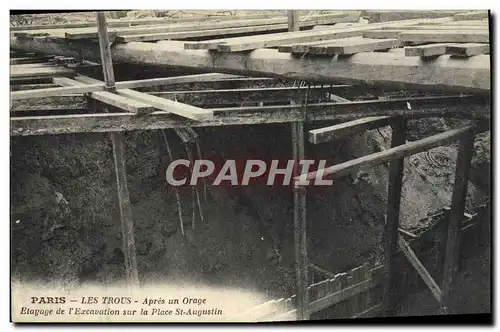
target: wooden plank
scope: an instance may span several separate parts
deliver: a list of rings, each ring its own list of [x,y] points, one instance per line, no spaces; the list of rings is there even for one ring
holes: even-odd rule
[[[373,129],[385,126],[390,123],[392,117],[386,116],[380,117],[370,117],[364,118],[357,120],[343,123],[323,128],[311,130],[309,132],[309,142],[315,144],[323,143],[337,139],[340,137],[351,135]]]
[[[405,30],[400,29],[396,30],[397,29],[392,29],[390,30],[372,30],[363,32],[362,36],[366,38],[380,39],[393,38],[398,38],[399,34]]]
[[[46,61],[51,57],[38,56],[40,57],[26,57],[10,58],[10,65],[27,64],[37,63],[41,63]]]
[[[216,42],[218,50],[224,52],[235,52],[255,49],[260,48],[272,47],[294,43],[311,42],[329,39],[335,39],[359,36],[365,31],[377,29],[387,25],[387,23],[375,23],[364,26],[340,29],[330,29],[271,34],[262,36],[254,36],[220,39]],[[416,24],[430,21],[427,19],[418,19],[414,20],[407,20],[391,22],[391,26],[397,27]],[[433,19],[432,22],[439,23],[452,19],[450,18]],[[201,47],[213,47],[214,43],[205,43],[201,42]],[[186,49],[191,49],[195,43],[185,44]]]
[[[62,96],[67,94],[78,93],[87,93],[91,92],[104,91],[104,87],[103,83],[98,85],[73,86],[69,86],[41,89],[33,90],[15,91],[10,94],[12,100],[21,100],[25,99],[45,97],[54,96]],[[53,79],[54,83],[59,85],[63,85],[64,80],[59,80],[65,78],[57,78],[57,77]]]
[[[362,39],[362,37],[358,36],[354,37],[337,39],[333,39],[323,40],[315,42],[309,42],[297,43],[290,45],[286,45],[278,46],[278,50],[279,52],[288,53],[298,53],[300,54],[309,52],[309,49],[314,46],[327,44],[341,40],[347,41],[352,40],[358,40],[358,41]]]
[[[406,31],[411,30],[441,30],[466,31],[485,30],[489,30],[487,25],[471,25],[460,27],[462,26],[440,25],[416,25],[414,26],[410,26],[404,27],[405,32]],[[392,30],[394,28],[381,28],[384,29],[390,29]]]
[[[366,38],[358,41],[348,41],[340,40],[329,44],[314,46],[309,48],[309,53],[314,54],[334,55],[337,54],[353,54],[363,52],[372,52],[370,51],[389,49],[395,47],[400,46],[400,41],[397,39],[370,39]]]
[[[248,53],[236,53],[229,56],[215,52],[185,50],[182,42],[170,41],[148,45],[137,43],[119,44],[112,47],[113,57],[118,61],[139,64],[187,67],[216,72],[222,72],[242,75],[282,77],[289,79],[298,79],[326,83],[340,83],[369,82],[375,85],[383,86],[396,85],[400,88],[404,85],[408,88],[417,89],[439,89],[473,93],[487,92],[490,88],[490,57],[485,55],[468,58],[466,61],[452,57],[444,57],[434,62],[426,62],[416,57],[404,57],[404,50],[392,50],[388,52],[370,53],[359,53],[347,58],[333,59],[310,59],[292,56],[270,49],[261,49]],[[48,53],[70,55],[83,51],[85,58],[94,59],[98,50],[90,44],[81,49],[75,45],[62,44],[51,41],[27,41],[11,38],[11,45],[16,48]],[[440,71],[440,75],[435,75],[436,71]]]
[[[176,32],[158,33],[134,35],[118,35],[115,40],[118,42],[151,41],[164,40],[180,40],[190,38],[199,38],[223,36],[261,32],[284,32],[287,28],[287,24],[280,24],[278,25],[266,25],[245,27],[229,28],[220,29],[200,30],[186,31]]]
[[[153,107],[150,105],[115,94],[110,92],[104,91],[100,91],[98,92],[91,92],[91,97],[102,102],[136,114],[142,114],[149,113],[153,111]],[[84,84],[75,80],[67,79],[65,80],[57,80],[58,83],[63,84],[69,86],[76,86]]]
[[[125,274],[129,290],[134,287],[139,285],[139,281],[136,257],[136,250],[134,237],[134,227],[131,204],[127,183],[126,171],[125,152],[123,141],[123,133],[112,132],[111,136],[115,166],[116,181],[117,185],[119,209],[120,213],[123,247],[125,262]],[[104,11],[96,13],[101,54],[101,59],[105,81],[105,86],[107,90],[114,89],[115,81],[111,56],[109,39]],[[110,92],[98,92],[92,94],[102,94],[98,97]],[[115,95],[110,93],[110,97]]]
[[[162,110],[187,118],[193,120],[198,121],[213,120],[214,116],[212,111],[177,102],[171,100],[150,95],[132,90],[126,89],[116,91],[119,95],[151,105],[156,108]]]
[[[464,128],[451,130],[416,141],[411,142],[376,153],[365,156],[313,172],[295,178],[299,185],[307,185],[310,181],[316,179],[316,172],[321,172],[326,177],[331,179],[341,177],[346,175],[351,171],[360,167],[373,167],[389,161],[406,157],[436,147],[449,144],[468,135],[473,131],[473,127],[466,127]]]
[[[489,11],[470,11],[472,12],[465,13],[461,13],[454,15],[454,19],[455,21],[468,20],[477,20],[488,19],[489,17]]]
[[[101,91],[105,91],[104,82],[79,75],[75,77],[75,80],[88,84],[83,85],[59,88],[54,88],[35,91],[23,91],[23,93],[11,93],[11,97],[13,100],[20,99],[26,99],[39,97],[43,97],[64,95],[70,93],[85,93]],[[221,79],[232,78],[238,76],[223,74],[211,74],[190,75],[177,77],[159,78],[139,80],[124,81],[115,83],[115,89],[123,89],[136,88],[160,85],[165,85],[195,82],[203,82]],[[53,80],[62,83],[58,85],[70,85],[71,81],[68,81],[63,78],[56,78]]]
[[[293,202],[294,228],[295,278],[296,282],[296,288],[297,320],[308,320],[310,314],[308,308],[309,303],[308,284],[308,269],[307,246],[307,238],[306,231],[307,227],[306,210],[306,188],[294,186],[293,189],[294,204]],[[291,124],[292,138],[292,157],[297,163],[304,158],[304,137],[303,133],[304,129],[302,121],[298,121]],[[293,173],[299,175],[299,170],[294,166]]]
[[[114,75],[112,59],[110,47],[110,40],[109,35],[107,29],[107,25],[105,17],[103,12],[97,12],[97,22],[98,36],[100,48],[101,61],[102,65],[103,73],[105,84],[106,89],[110,90],[115,88],[115,77]]]
[[[414,30],[412,31],[406,31],[399,34],[399,37],[402,42],[443,42],[466,43],[489,43],[490,36],[488,30],[475,30],[471,31],[457,30],[429,31],[430,30]]]
[[[39,67],[37,68],[15,69],[11,68],[10,75],[10,79],[18,79],[36,77],[42,78],[49,77],[57,77],[61,76],[70,77],[76,75],[74,70],[62,67]]]
[[[432,57],[441,55],[446,54],[446,50],[447,44],[431,44],[427,45],[422,45],[410,47],[405,47],[405,56],[409,56]]]
[[[384,251],[384,266],[387,276],[384,283],[384,297],[383,301],[385,310],[387,315],[393,315],[397,299],[397,284],[396,257],[400,210],[401,194],[403,182],[404,168],[404,156],[401,157],[392,159],[389,168],[388,193],[386,213],[386,218],[383,235]],[[391,125],[392,131],[391,149],[401,148],[405,144],[407,127],[406,120],[401,118],[395,119]]]
[[[469,21],[452,21],[439,23],[440,26],[452,26],[459,27],[478,26],[483,26],[487,29],[489,24],[488,20],[471,20]]]
[[[352,316],[352,318],[356,319],[359,318],[363,318],[374,317],[380,314],[383,310],[383,304],[379,303],[381,304],[377,304],[361,312]]]
[[[58,85],[51,83],[35,83],[33,84],[18,84],[10,85],[10,90],[13,91],[33,90],[38,89],[53,88],[58,86]]]
[[[290,32],[299,31],[300,29],[300,22],[299,18],[298,11],[294,10],[289,10],[287,11],[288,21],[288,31]]]
[[[309,311],[311,314],[348,299],[356,295],[366,291],[376,286],[377,282],[373,280],[369,280],[359,283],[355,284],[327,296],[317,300],[310,303],[309,307]]]
[[[453,283],[458,264],[460,240],[460,232],[466,203],[468,182],[470,171],[471,161],[474,150],[475,134],[469,131],[468,135],[462,138],[459,146],[456,164],[454,186],[448,224],[446,246],[442,287],[442,304],[444,313],[449,311],[452,300]]]
[[[151,92],[147,94],[191,104],[192,105],[204,105],[217,104],[221,105],[230,104],[232,105],[242,103],[250,105],[260,102],[268,103],[271,102],[278,103],[280,102],[284,104],[292,100],[300,104],[304,99],[307,90],[309,102],[327,101],[327,94],[331,91],[348,91],[348,85],[328,87],[315,86],[310,88],[306,87],[259,88],[227,89],[211,90],[183,91],[157,92]]]
[[[446,46],[446,53],[452,55],[459,56],[463,56],[467,57],[482,54],[490,54],[490,44],[468,43],[465,44],[454,44]]]
[[[435,299],[439,302],[441,302],[441,290],[425,267],[420,261],[407,242],[400,236],[398,238],[398,245],[401,250],[418,273],[428,287],[432,293]]]
[[[190,119],[197,121],[213,120],[213,113],[212,111],[177,102],[170,100],[128,89],[119,89],[117,91],[118,95],[124,97],[153,106],[155,108],[171,113]],[[100,81],[88,77],[80,76],[77,79],[83,82],[90,83],[96,83]]]
[[[207,22],[185,23],[126,28],[111,28],[109,32],[113,35],[138,35],[160,33],[188,31],[203,30],[257,26],[276,24],[287,24],[287,17],[277,17],[275,18],[258,19],[211,22]],[[332,14],[319,15],[306,19],[300,24],[310,24],[314,25],[319,23],[323,24],[328,23],[333,23],[346,20],[350,17],[348,13],[336,13]],[[83,28],[64,33],[65,37],[71,39],[82,39],[97,38],[97,33],[95,28]]]

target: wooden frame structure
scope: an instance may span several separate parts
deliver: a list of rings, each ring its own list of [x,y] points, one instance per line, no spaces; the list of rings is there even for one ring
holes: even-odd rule
[[[478,129],[474,127],[467,127],[460,129],[452,130],[413,142],[406,143],[406,119],[399,117],[374,117],[360,121],[354,121],[310,132],[310,140],[314,143],[327,141],[332,138],[351,134],[391,124],[393,130],[392,137],[392,147],[386,150],[295,177],[296,182],[295,187],[302,188],[301,192],[305,193],[309,181],[318,177],[337,178],[347,175],[351,171],[360,167],[375,166],[390,161],[387,213],[384,235],[385,267],[386,273],[384,307],[386,315],[393,315],[396,301],[397,291],[395,287],[397,283],[397,275],[393,265],[398,245],[412,265],[417,271],[442,307],[443,312],[447,312],[451,303],[450,297],[453,285],[453,279],[456,272],[458,257],[458,249],[460,240],[459,233],[464,212],[470,166],[475,136]],[[444,277],[440,288],[403,238],[398,234],[400,205],[403,173],[404,158],[411,155],[428,150],[432,148],[452,143],[459,140],[459,145],[450,215],[446,244]],[[296,224],[304,224],[305,214],[297,214],[296,217],[300,219]],[[307,317],[307,312],[303,312],[301,317]],[[307,256],[302,256],[306,260],[307,265]]]
[[[476,128],[470,127],[451,131],[406,144],[406,119],[425,117],[449,117],[481,120],[489,119],[489,99],[483,96],[451,95],[428,97],[407,97],[385,100],[351,100],[359,90],[350,83],[364,81],[373,71],[382,72],[388,67],[383,54],[359,54],[347,59],[340,59],[333,64],[330,60],[319,60],[313,65],[307,58],[298,59],[290,54],[284,54],[278,50],[256,50],[251,54],[213,54],[209,51],[188,51],[175,42],[160,42],[150,48],[151,53],[166,56],[160,58],[167,63],[174,58],[177,64],[212,70],[217,69],[238,74],[252,74],[270,71],[272,65],[285,63],[287,70],[299,68],[293,78],[306,78],[335,85],[329,86],[281,88],[280,93],[290,90],[306,97],[291,99],[287,105],[269,105],[213,108],[203,108],[176,101],[177,96],[190,96],[204,94],[198,91],[144,93],[130,89],[193,82],[204,82],[239,78],[228,74],[205,74],[131,81],[115,82],[111,57],[139,64],[137,44],[117,45],[112,50],[103,13],[97,13],[99,50],[103,68],[104,82],[80,75],[67,68],[55,69],[37,65],[29,71],[31,78],[50,79],[50,83],[33,83],[49,85],[40,89],[11,92],[11,101],[16,102],[33,98],[92,98],[122,111],[92,114],[78,114],[19,116],[20,110],[12,109],[10,136],[23,136],[74,133],[110,132],[112,138],[128,284],[137,285],[138,279],[133,236],[133,224],[126,179],[121,131],[274,123],[291,123],[293,160],[300,161],[304,156],[304,122],[340,120],[349,122],[309,131],[309,142],[316,144],[389,124],[393,127],[392,148],[384,151],[320,170],[324,176],[331,178],[344,176],[353,168],[390,161],[387,219],[385,231],[386,277],[384,307],[387,314],[391,314],[394,302],[394,255],[398,247],[403,251],[446,311],[449,305],[456,265],[461,217],[464,211],[464,203],[473,144]],[[398,234],[399,213],[404,157],[448,143],[460,140],[455,182],[448,228],[444,278],[440,288],[405,241]],[[422,76],[433,77],[421,59],[408,58],[400,62],[401,75],[395,79],[384,77],[391,83],[428,88],[442,85],[451,80],[446,75],[457,77],[449,86],[461,92],[489,92],[489,67],[483,54],[469,61],[473,65],[463,68],[456,60],[447,58],[433,65],[431,70],[443,69],[443,76],[427,82],[413,81],[415,64],[422,65]],[[294,193],[294,236],[295,240],[296,302],[299,321],[308,319],[310,314],[308,275],[306,205],[307,186],[303,180],[315,178],[317,173],[299,174],[296,167]],[[51,45],[50,39],[18,38],[10,40],[19,48],[28,47],[42,51],[55,47],[58,53],[69,55],[83,51],[77,41],[67,48]],[[307,93],[316,90],[322,95],[328,89],[328,101],[309,102]],[[299,31],[297,16],[292,10],[288,15],[288,28],[290,32]],[[210,92],[231,100],[229,95],[249,93],[245,91],[214,90]],[[15,60],[16,64],[32,65],[43,61],[43,58]],[[26,67],[19,69],[14,79],[21,80],[29,78]],[[318,73],[317,67],[327,66],[335,75]],[[95,46],[84,45],[90,49],[82,53],[92,59]],[[470,85],[470,70],[475,70],[476,84]],[[315,304],[319,308],[333,302],[324,300]],[[285,77],[287,73],[275,72],[273,76]],[[240,69],[240,62],[249,67],[258,69]],[[236,50],[239,46],[228,46],[226,51]],[[374,26],[360,32],[375,32]],[[253,93],[264,93],[262,89],[254,89]],[[468,48],[456,52],[474,52]],[[335,95],[347,92],[347,98]],[[395,51],[394,56],[401,57],[401,52]],[[371,88],[362,85],[360,90]],[[313,67],[316,73],[310,76]],[[348,84],[334,84],[339,81]]]

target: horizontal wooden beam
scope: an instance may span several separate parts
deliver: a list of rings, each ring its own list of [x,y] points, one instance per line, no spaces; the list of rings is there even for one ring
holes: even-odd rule
[[[343,301],[368,290],[380,284],[379,280],[372,279],[368,279],[368,280],[361,282],[343,289],[339,291],[314,301],[309,304],[308,309],[309,313],[314,313],[324,309],[328,307]]]
[[[152,105],[154,108],[169,112],[192,120],[199,121],[213,120],[214,116],[212,111],[197,107],[182,103],[159,97],[143,93],[128,89],[124,89],[122,90],[117,90],[118,95],[125,97]]]
[[[439,287],[425,267],[420,261],[407,242],[399,234],[398,239],[398,245],[401,250],[404,254],[410,263],[412,265],[428,287],[439,304],[441,301],[441,291]]]
[[[481,54],[490,54],[490,44],[470,43],[460,44],[447,45],[446,49],[446,53],[452,55],[470,57],[468,56],[473,56]]]
[[[248,50],[254,50],[259,48],[280,46],[292,43],[311,42],[330,39],[337,39],[357,36],[361,36],[364,31],[376,29],[387,25],[387,23],[376,23],[363,26],[348,28],[334,29],[323,29],[311,31],[307,31],[280,33],[258,36],[253,36],[219,39],[217,43],[217,50],[224,52],[236,52]],[[392,27],[403,26],[416,24],[429,21],[427,20],[420,20],[407,20],[391,22]],[[451,19],[450,17],[445,19],[435,19],[431,21],[438,23]],[[187,43],[185,47],[189,50],[194,43]]]
[[[399,39],[403,42],[428,43],[437,42],[471,43],[489,43],[490,37],[488,30],[474,30],[470,31],[460,30],[445,30],[441,31],[429,30],[413,30],[411,31],[405,31],[399,34]]]
[[[422,45],[410,47],[405,47],[405,55],[408,56],[432,57],[442,55],[446,53],[446,48],[447,44],[444,44],[440,43],[438,44],[434,44]]]
[[[213,113],[212,111],[177,102],[140,92],[129,89],[120,89],[115,92],[120,96],[124,97],[153,106],[154,108],[178,115],[196,121],[213,120]],[[75,80],[85,83],[96,83],[101,81],[89,77],[79,76]]]
[[[441,90],[470,93],[490,93],[490,58],[487,54],[465,59],[455,59],[445,55],[434,61],[423,61],[417,57],[405,57],[403,50],[391,50],[387,52],[359,53],[351,56],[336,59],[315,57],[314,59],[298,57],[271,49],[261,49],[248,53],[238,53],[228,54],[212,52],[204,50],[185,50],[183,42],[170,41],[158,43],[138,43],[116,44],[111,47],[113,59],[118,62],[166,67],[191,68],[208,71],[228,73],[249,76],[261,76],[337,84],[368,83],[380,86],[391,86],[403,89]],[[95,46],[84,43],[69,43],[51,40],[26,40],[14,38],[11,42],[11,48],[35,51],[43,53],[66,55],[74,55],[78,54],[87,59],[98,59],[99,51]]]
[[[73,115],[21,117],[11,117],[11,136],[20,136],[73,133],[144,130],[162,129],[184,127],[197,127],[258,124],[283,123],[304,120],[303,105],[288,105],[283,106],[243,107],[211,109],[214,114],[214,120],[199,122],[180,118],[162,111],[154,112],[147,116],[136,116],[126,113]],[[348,103],[330,103],[308,104],[307,121],[338,120],[352,120],[365,117],[389,115],[394,116],[402,116],[406,118],[443,117],[484,119],[489,117],[489,103],[476,97],[456,97],[445,99],[434,99],[433,103],[428,100],[410,110],[402,108],[402,102],[382,103],[378,101],[369,101],[361,103],[357,103],[358,107],[353,107]]]
[[[274,17],[276,18],[252,19],[244,19],[231,21],[207,22],[203,21],[190,23],[184,23],[160,25],[142,27],[120,28],[110,28],[108,32],[114,35],[138,35],[159,33],[176,32],[230,28],[256,26],[286,23],[287,17]],[[97,28],[82,28],[64,33],[66,38],[75,39],[80,39],[97,38]],[[317,15],[320,17],[308,17],[306,21],[311,21],[316,22],[317,19],[322,25],[324,22],[333,23],[342,21],[351,16],[346,12],[333,14]],[[354,17],[350,20],[356,20]]]
[[[368,117],[323,128],[311,130],[309,132],[309,142],[315,144],[331,141],[340,137],[347,136],[388,125],[390,123],[391,117],[387,116],[380,116],[376,117]]]
[[[107,104],[130,112],[136,114],[144,114],[153,112],[153,107],[151,105],[138,101],[121,96],[114,93],[109,92],[105,91],[100,91],[98,92],[91,92],[90,95],[92,98]],[[54,79],[54,82],[61,85],[72,86],[76,86],[85,84],[68,78],[62,78],[60,79]]]
[[[21,68],[17,69],[11,68],[10,73],[10,78],[11,80],[31,78],[36,77],[36,78],[55,77],[71,77],[76,75],[76,72],[74,70],[62,67],[39,67],[35,68],[26,68],[21,69]]]
[[[473,12],[461,13],[454,15],[454,20],[458,21],[465,20],[477,20],[488,19],[489,17],[489,11],[471,11]]]
[[[273,21],[263,20],[261,25],[244,26],[219,28],[217,29],[198,29],[174,32],[160,32],[148,34],[128,35],[122,33],[116,37],[116,41],[121,42],[144,41],[148,41],[165,40],[169,39],[174,40],[178,40],[190,38],[199,38],[235,35],[262,32],[285,32],[288,28],[288,24],[285,22],[278,24],[273,23],[274,21],[278,22],[284,21],[285,20],[280,18]],[[331,15],[325,14],[327,15],[319,15],[310,17],[305,20],[300,22],[300,28],[308,28],[320,24],[330,24],[346,20],[347,16],[343,14]]]
[[[351,171],[360,167],[372,167],[377,166],[391,160],[400,159],[421,152],[440,146],[450,144],[470,134],[475,129],[472,127],[466,127],[464,128],[452,130],[415,141],[411,142],[392,148],[376,153],[365,156],[339,164],[295,177],[295,179],[299,185],[307,185],[316,178],[318,173],[323,174],[323,178],[333,179],[347,175]]]
[[[389,49],[395,47],[400,46],[401,42],[397,39],[372,39],[367,38],[357,41],[340,41],[334,42],[327,44],[309,47],[309,53],[314,54],[332,55],[339,54],[353,54],[363,52],[372,52],[370,51]]]
[[[115,85],[116,89],[128,89],[153,86],[162,85],[166,85],[184,83],[201,82],[238,77],[233,75],[208,73],[210,74],[189,75],[177,77],[158,78],[117,82]],[[93,83],[71,86],[33,90],[11,92],[11,100],[17,100],[42,97],[57,96],[73,93],[87,93],[100,91],[104,91],[105,89],[104,83],[97,80],[94,81],[101,83]],[[60,80],[59,82],[67,82],[64,84],[70,84],[69,81]]]

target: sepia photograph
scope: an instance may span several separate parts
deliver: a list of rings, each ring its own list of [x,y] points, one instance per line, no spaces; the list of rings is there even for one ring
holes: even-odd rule
[[[437,323],[462,322],[492,324],[492,276],[491,79],[490,38],[493,14],[487,10],[317,10],[66,10],[10,10],[10,145],[10,322],[15,323],[199,323],[264,323],[318,321],[326,323]]]

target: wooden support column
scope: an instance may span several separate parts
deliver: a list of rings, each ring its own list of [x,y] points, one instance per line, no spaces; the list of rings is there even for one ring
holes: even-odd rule
[[[464,213],[467,194],[467,190],[471,161],[473,153],[475,135],[472,131],[469,135],[460,140],[456,166],[454,189],[452,196],[451,209],[449,216],[444,266],[442,288],[442,311],[446,313],[449,312],[451,302],[453,287],[453,279],[456,273],[459,255],[460,237],[460,231]]]
[[[297,315],[297,320],[305,320],[309,319],[308,279],[308,260],[307,256],[306,217],[306,186],[294,185],[294,236],[295,260]],[[303,121],[291,123],[292,130],[293,156],[295,162],[294,173],[294,177],[299,175],[298,162],[304,158],[304,146]]]
[[[111,136],[113,148],[119,205],[122,227],[123,246],[125,259],[126,277],[129,287],[135,286],[139,284],[136,256],[136,252],[134,236],[134,228],[131,205],[127,183],[125,157],[123,139],[123,134],[118,132],[112,132]],[[106,90],[115,90],[115,81],[106,22],[105,17],[103,12],[97,12],[97,18],[99,39],[102,63]]]
[[[391,160],[390,167],[388,185],[389,183],[387,205],[387,213],[384,232],[384,247],[386,276],[384,294],[384,301],[385,313],[388,317],[393,314],[395,302],[397,298],[396,277],[396,272],[394,266],[395,256],[398,246],[398,235],[399,219],[401,196],[401,192],[403,181],[404,161],[404,157]],[[406,120],[402,119],[396,119],[392,125],[392,140],[391,147],[395,147],[406,143]]]
[[[295,10],[289,10],[287,11],[288,17],[288,31],[290,32],[299,31],[300,29],[300,25],[298,12]]]

